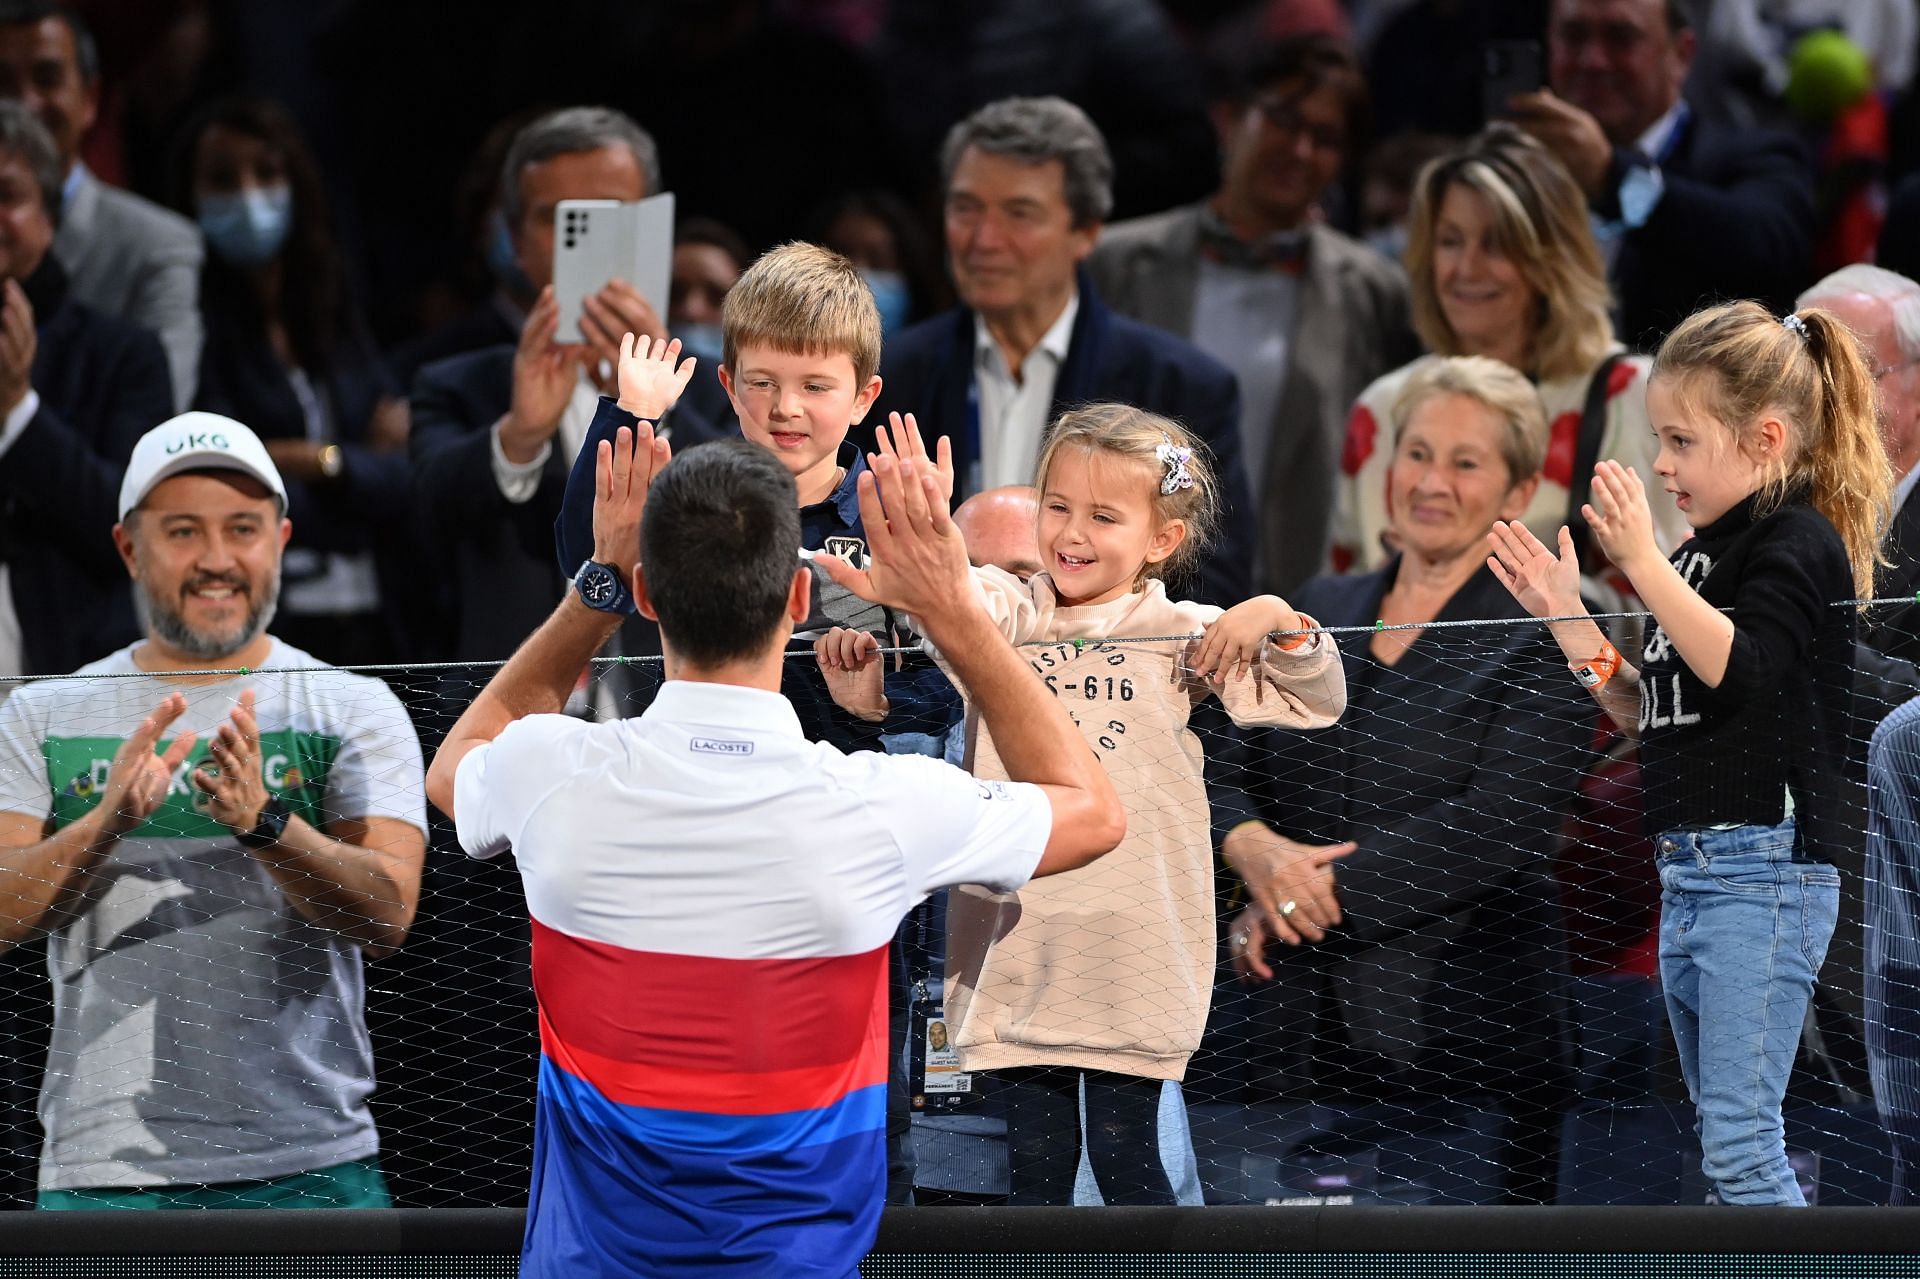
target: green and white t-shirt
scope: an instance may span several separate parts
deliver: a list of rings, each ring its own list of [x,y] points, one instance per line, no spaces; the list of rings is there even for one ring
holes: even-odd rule
[[[278,640],[259,673],[197,685],[141,674],[126,648],[67,677],[29,684],[0,705],[0,811],[27,813],[63,828],[96,805],[122,737],[172,691],[185,694],[189,707],[169,732],[200,735],[163,805],[92,868],[72,914],[47,921],[56,1018],[38,1108],[46,1136],[39,1177],[42,1189],[218,1182],[278,1177],[373,1155],[379,1146],[366,1102],[374,1084],[358,946],[299,917],[267,872],[206,809],[188,776],[246,688],[254,689],[265,780],[293,811],[319,827],[340,818],[393,817],[424,829],[422,753],[401,703],[381,681],[328,667]]]

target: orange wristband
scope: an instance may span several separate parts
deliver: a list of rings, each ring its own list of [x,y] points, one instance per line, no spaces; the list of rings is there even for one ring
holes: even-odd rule
[[[1295,651],[1312,642],[1316,637],[1315,633],[1319,625],[1316,620],[1304,614],[1296,613],[1296,623],[1294,629],[1299,632],[1274,642],[1283,651]]]
[[[1577,681],[1590,691],[1597,691],[1605,686],[1622,664],[1622,659],[1617,649],[1609,642],[1603,641],[1600,652],[1586,663],[1570,663],[1570,667]]]

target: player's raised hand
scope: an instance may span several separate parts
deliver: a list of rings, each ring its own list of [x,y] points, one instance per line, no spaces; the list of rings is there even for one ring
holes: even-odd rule
[[[653,479],[671,459],[670,443],[654,435],[651,424],[642,419],[637,428],[619,427],[612,441],[601,440],[597,446],[595,499],[593,511],[594,559],[627,573],[639,559],[639,536],[648,490]]]
[[[835,581],[864,600],[882,604],[918,618],[933,616],[974,599],[964,540],[953,523],[937,476],[924,464],[888,453],[875,455],[871,469],[860,476],[858,491],[862,518],[870,553],[868,567],[863,571],[831,556],[819,555],[813,559]]]

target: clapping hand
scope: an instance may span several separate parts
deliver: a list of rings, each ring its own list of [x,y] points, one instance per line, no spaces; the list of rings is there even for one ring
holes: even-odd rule
[[[33,309],[20,285],[8,279],[0,291],[0,414],[10,411],[22,401],[30,388],[32,367],[37,353],[37,333]]]
[[[107,829],[117,834],[127,832],[149,818],[164,801],[174,776],[195,745],[196,735],[188,732],[175,739],[164,753],[156,753],[157,744],[167,729],[187,709],[186,697],[176,692],[165,698],[122,743],[114,757],[99,808]]]
[[[516,463],[530,463],[554,434],[576,383],[580,347],[557,343],[558,306],[550,286],[542,290],[523,326],[512,367],[512,388],[510,408],[500,427],[500,443],[509,460]]]
[[[1498,580],[1534,618],[1571,617],[1585,611],[1580,598],[1580,561],[1570,530],[1563,524],[1558,535],[1559,554],[1545,546],[1525,525],[1518,522],[1495,521],[1488,535],[1493,552],[1487,564]]]
[[[1652,560],[1665,561],[1655,540],[1652,516],[1642,479],[1635,470],[1611,459],[1597,463],[1590,491],[1590,500],[1581,510],[1606,557],[1631,579]]]
[[[209,759],[192,773],[192,782],[207,798],[207,810],[214,819],[240,835],[251,832],[259,825],[261,814],[270,797],[263,777],[259,728],[254,712],[255,696],[253,689],[244,690],[227,723],[220,726],[209,747]]]
[[[579,329],[583,339],[589,375],[603,393],[615,393],[618,386],[617,370],[622,350],[622,335],[637,334],[643,340],[665,340],[668,332],[658,313],[643,295],[628,281],[615,279],[582,299]]]

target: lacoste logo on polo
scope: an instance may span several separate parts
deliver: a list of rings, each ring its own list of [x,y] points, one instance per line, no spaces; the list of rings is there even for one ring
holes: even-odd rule
[[[754,751],[754,742],[696,737],[690,740],[690,749],[697,752],[730,756],[742,756],[751,755]]]

